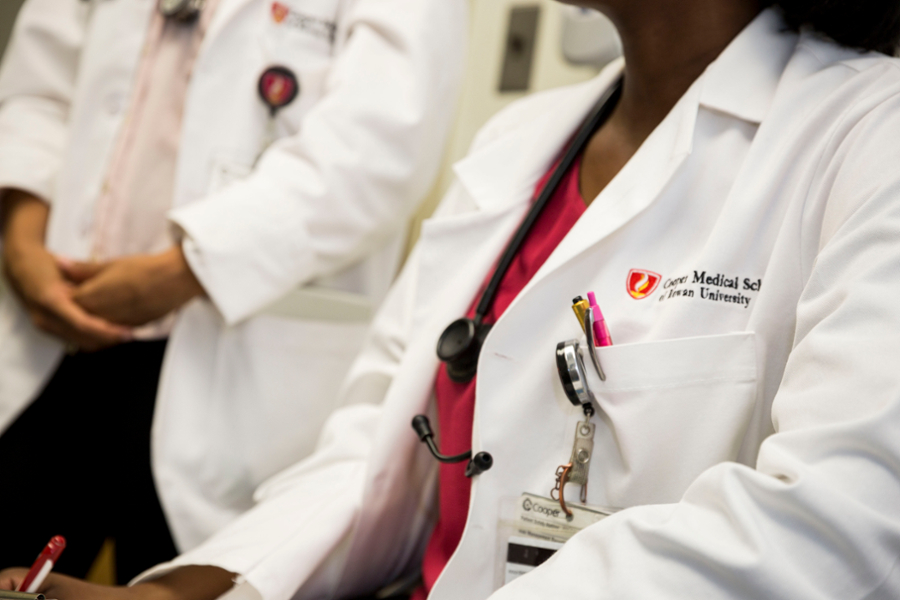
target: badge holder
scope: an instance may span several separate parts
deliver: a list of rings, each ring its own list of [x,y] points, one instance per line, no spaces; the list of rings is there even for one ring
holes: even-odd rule
[[[579,297],[575,299],[573,308],[585,335],[587,349],[577,340],[570,340],[559,343],[556,349],[556,364],[559,377],[568,400],[583,411],[584,419],[576,424],[573,447],[568,463],[558,466],[554,485],[549,498],[527,493],[517,498],[508,497],[501,500],[499,511],[498,543],[495,564],[495,590],[542,564],[560,548],[576,533],[614,513],[617,509],[586,505],[588,476],[594,445],[595,425],[591,420],[595,413],[596,398],[592,392],[590,382],[598,384],[592,369],[601,382],[606,380],[595,346],[595,337],[604,345],[611,345],[611,339],[601,319],[595,327],[594,306],[596,302],[593,294],[589,294],[590,304]],[[565,486],[569,483],[580,484],[579,504],[567,503],[565,496]]]
[[[570,340],[558,343],[556,351],[556,364],[559,377],[566,395],[570,402],[583,410],[585,420],[576,424],[573,448],[568,462],[559,466],[555,474],[555,484],[550,493],[552,499],[559,502],[560,509],[570,518],[573,514],[565,498],[565,487],[569,482],[581,486],[579,498],[582,504],[587,503],[587,490],[589,470],[594,444],[595,425],[590,421],[595,413],[594,405],[596,401],[588,382],[588,374],[583,357],[584,351],[589,354],[592,365],[601,381],[605,381],[606,377],[595,349],[593,311],[587,310],[583,315],[583,329],[585,334],[587,350],[583,350],[578,340]]]
[[[518,497],[501,498],[494,577],[496,590],[541,565],[565,544],[570,538],[583,529],[600,521],[617,511],[603,507],[571,506],[571,517],[563,511],[557,501],[534,494],[525,493]]]
[[[278,111],[293,102],[301,91],[296,75],[289,69],[282,66],[273,66],[266,69],[260,76],[258,83],[258,92],[261,99],[266,106],[269,112],[265,134],[262,145],[253,164],[255,164],[266,149],[277,139],[276,124],[276,118]]]

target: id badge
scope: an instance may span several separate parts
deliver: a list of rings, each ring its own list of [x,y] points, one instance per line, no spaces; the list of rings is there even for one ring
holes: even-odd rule
[[[501,503],[497,558],[495,562],[495,590],[532,570],[547,560],[573,536],[583,529],[602,520],[617,511],[609,508],[571,504],[572,518],[567,517],[558,501],[526,492],[516,499],[507,499]]]

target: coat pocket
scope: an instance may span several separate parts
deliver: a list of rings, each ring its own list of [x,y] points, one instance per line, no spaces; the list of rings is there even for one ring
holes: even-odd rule
[[[599,348],[599,356],[607,377],[605,383],[591,377],[592,388],[599,406],[602,425],[598,426],[594,468],[603,471],[605,502],[618,506],[677,501],[690,484],[705,470],[718,463],[737,459],[757,401],[757,368],[754,333],[733,333]]]

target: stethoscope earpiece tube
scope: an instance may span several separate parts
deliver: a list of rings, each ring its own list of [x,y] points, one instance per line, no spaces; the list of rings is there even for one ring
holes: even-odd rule
[[[429,418],[424,415],[416,415],[412,421],[412,426],[421,441],[425,443],[434,457],[440,462],[449,464],[458,463],[468,459],[469,461],[466,467],[465,476],[469,478],[489,470],[493,465],[493,458],[488,452],[478,452],[473,458],[471,450],[458,455],[448,456],[441,454],[436,445],[433,438],[434,434],[431,428]]]
[[[424,415],[417,415],[413,418],[412,427],[422,442],[426,443],[430,451],[437,460],[444,463],[458,463],[468,459],[472,456],[471,450],[462,454],[451,456],[444,455],[440,453],[433,439],[434,434],[431,428],[429,419]]]

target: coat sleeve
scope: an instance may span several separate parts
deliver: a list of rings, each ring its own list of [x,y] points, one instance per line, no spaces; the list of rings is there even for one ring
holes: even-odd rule
[[[264,154],[252,175],[202,200],[172,211],[170,218],[186,235],[183,245],[189,264],[227,323],[240,321],[302,283],[337,271],[357,261],[404,228],[415,205],[427,191],[435,175],[453,114],[463,67],[467,10],[465,0],[352,0],[341,17],[339,32],[345,32],[322,98],[305,117],[297,135],[279,141]]]
[[[243,585],[234,591],[238,596],[268,600],[287,600],[303,589],[299,597],[331,597],[331,591],[337,586],[349,539],[362,503],[367,467],[382,417],[382,403],[405,353],[411,327],[418,253],[414,250],[375,318],[363,350],[353,366],[341,393],[343,407],[333,413],[323,428],[316,450],[312,455],[262,484],[255,494],[255,506],[202,544],[172,561],[158,566],[139,577],[136,582],[149,580],[183,565],[213,565],[238,574]]]
[[[69,107],[74,93],[79,58],[88,18],[88,3],[69,0],[27,0],[20,10],[0,72],[0,189],[18,188],[31,193],[48,202],[52,200],[55,182],[67,136]]]
[[[900,100],[893,98],[858,122],[825,164],[820,195],[827,199],[820,223],[804,232],[817,254],[809,261],[808,278],[796,309],[796,332],[782,382],[773,402],[772,417],[776,432],[763,443],[755,468],[729,463],[720,464],[703,473],[687,490],[679,504],[631,507],[579,533],[545,564],[495,593],[491,600],[555,598],[586,599],[764,598],[769,600],[900,598],[900,378],[898,374],[900,315],[900,177],[895,165],[900,164]]]

